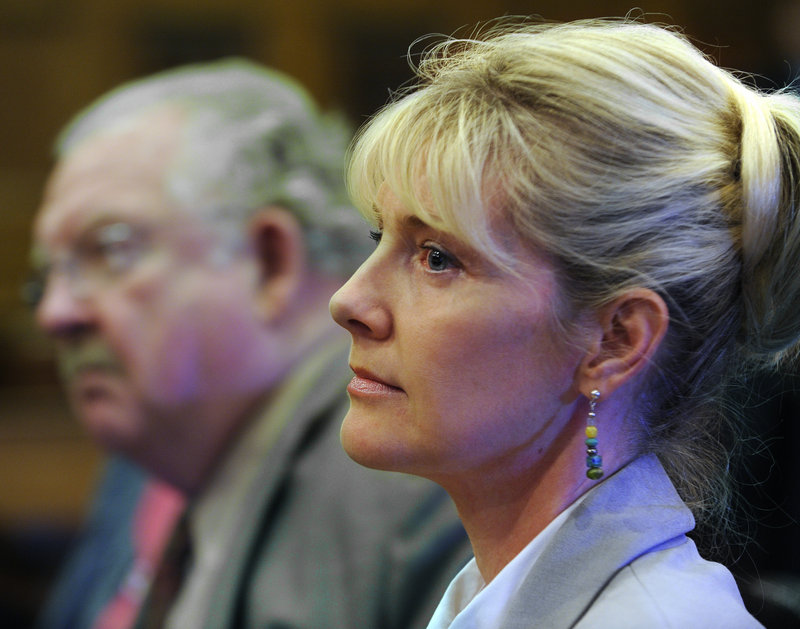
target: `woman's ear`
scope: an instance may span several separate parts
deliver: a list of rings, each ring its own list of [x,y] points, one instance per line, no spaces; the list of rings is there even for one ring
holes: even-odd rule
[[[249,223],[249,237],[259,271],[257,291],[257,307],[259,315],[265,322],[274,322],[292,310],[292,306],[300,296],[306,272],[306,253],[304,236],[301,225],[292,213],[283,207],[271,206],[255,212]]]
[[[599,313],[599,335],[582,361],[579,371],[579,386],[581,393],[589,397],[593,389],[598,389],[605,398],[619,387],[628,382],[646,367],[656,352],[667,330],[669,323],[669,311],[663,299],[653,290],[637,287],[628,291],[601,309]]]

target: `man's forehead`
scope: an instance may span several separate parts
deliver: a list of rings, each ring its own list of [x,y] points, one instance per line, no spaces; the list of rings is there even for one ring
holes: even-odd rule
[[[174,112],[161,111],[140,118],[133,124],[94,135],[80,144],[57,164],[48,182],[34,229],[36,238],[46,240],[65,238],[84,229],[88,225],[105,219],[126,220],[151,213],[163,213],[168,207],[165,190],[165,177],[178,149],[180,134],[180,118],[176,118]]]
[[[48,193],[65,179],[72,181],[83,175],[92,176],[105,172],[119,178],[129,174],[147,173],[162,178],[170,162],[175,159],[185,118],[181,111],[172,108],[159,108],[125,120],[94,133],[79,141],[58,164],[54,171]]]
[[[67,153],[78,155],[88,145],[93,147],[93,151],[98,151],[98,147],[107,146],[115,154],[118,142],[126,143],[135,142],[143,147],[159,150],[159,140],[166,144],[171,144],[173,140],[182,130],[188,119],[188,110],[176,103],[166,103],[158,105],[154,105],[137,112],[130,112],[97,124],[96,128],[81,132],[79,124],[75,137],[68,135],[65,141]],[[91,120],[92,114],[86,116]]]

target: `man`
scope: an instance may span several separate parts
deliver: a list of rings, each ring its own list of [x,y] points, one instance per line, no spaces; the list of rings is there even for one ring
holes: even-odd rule
[[[143,606],[137,626],[210,627],[405,628],[425,625],[449,580],[468,555],[468,544],[448,500],[433,486],[409,478],[362,470],[344,455],[338,442],[339,422],[347,407],[347,341],[328,316],[328,299],[363,258],[366,235],[343,197],[341,171],[346,135],[334,121],[319,115],[304,92],[286,78],[244,61],[232,60],[165,73],[119,89],[79,116],[58,140],[58,160],[35,223],[33,258],[43,283],[36,319],[57,343],[59,364],[73,409],[97,441],[110,451],[131,460],[187,496],[189,505]],[[178,545],[189,560],[168,580]]]

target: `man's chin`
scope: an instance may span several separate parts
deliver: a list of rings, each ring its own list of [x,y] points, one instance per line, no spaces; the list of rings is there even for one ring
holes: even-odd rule
[[[137,405],[125,386],[115,376],[102,375],[82,375],[69,384],[70,403],[75,415],[94,440],[104,448],[114,451],[123,451],[128,449],[140,423],[140,413]]]
[[[94,442],[105,451],[117,454],[128,455],[136,449],[137,435],[136,431],[127,419],[113,409],[104,409],[97,406],[82,410],[79,418],[84,428]]]

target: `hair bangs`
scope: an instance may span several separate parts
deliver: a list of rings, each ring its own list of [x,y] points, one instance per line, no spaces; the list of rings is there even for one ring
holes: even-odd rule
[[[386,106],[360,131],[351,149],[347,175],[349,193],[356,207],[372,224],[378,224],[380,219],[379,195],[382,186],[389,187],[408,209],[433,227],[448,232],[503,267],[507,267],[509,261],[493,238],[491,225],[496,206],[489,200],[497,198],[497,185],[489,156],[495,152],[493,139],[487,137],[484,124],[477,125],[474,117],[470,115],[469,94],[462,94],[442,100],[429,86]]]

